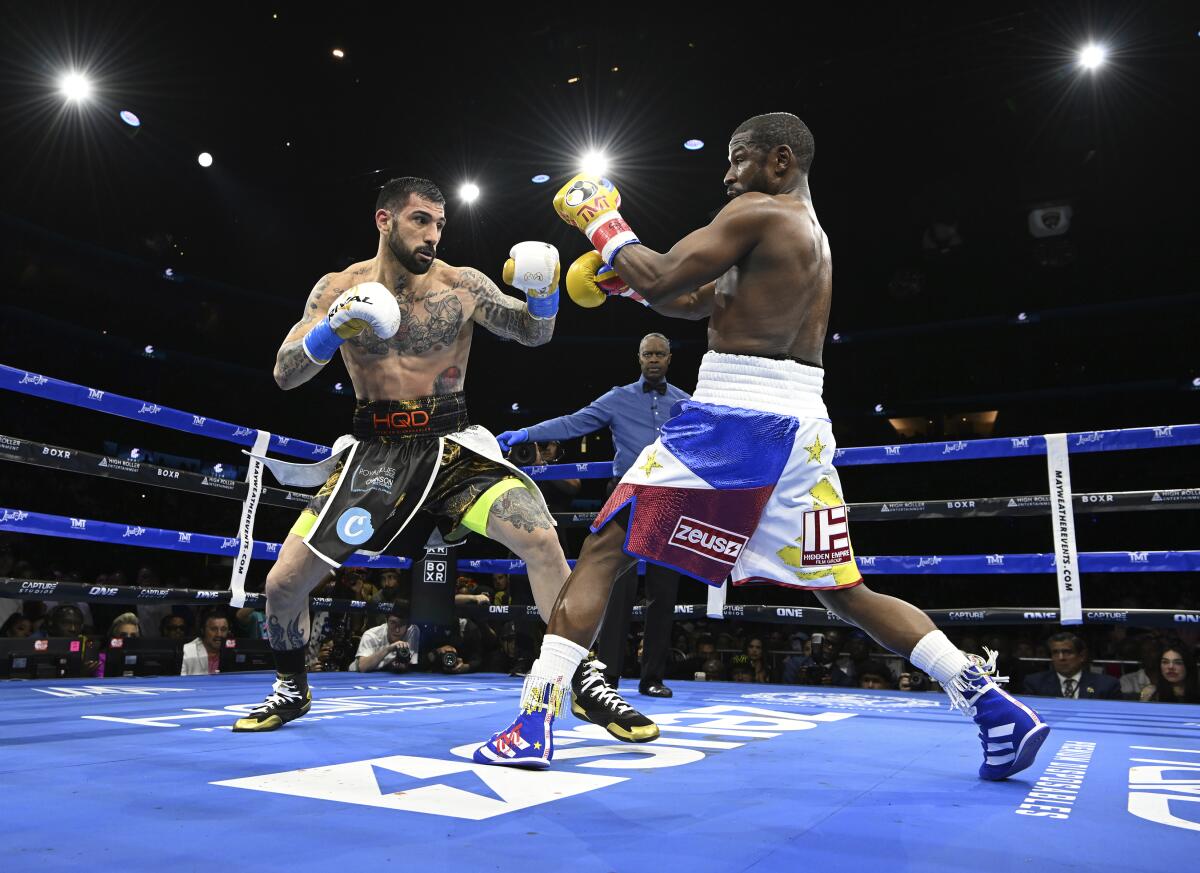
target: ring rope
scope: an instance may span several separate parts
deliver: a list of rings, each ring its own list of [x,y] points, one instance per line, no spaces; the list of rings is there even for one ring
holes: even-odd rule
[[[0,577],[0,597],[23,598],[35,596],[121,603],[223,604],[230,602],[231,592],[180,588],[140,588],[129,586],[102,586],[52,580],[35,580]],[[923,610],[936,624],[977,625],[1021,625],[1053,623],[1059,621],[1059,611],[1053,607],[1007,607]],[[803,625],[850,625],[834,612],[822,608],[761,605],[725,605],[720,618],[739,619],[761,623]],[[1171,627],[1200,624],[1200,611],[1152,609],[1089,609],[1084,609],[1084,623],[1100,625],[1126,624],[1142,627]],[[391,613],[392,603],[311,596],[310,607],[338,612]],[[541,618],[535,605],[491,605],[487,607],[489,617],[525,622],[540,622]],[[710,618],[708,604],[681,604],[674,607],[675,620],[696,620]],[[245,605],[263,608],[267,599],[263,593],[246,593]],[[634,606],[631,613],[635,620],[644,620],[645,606]]]

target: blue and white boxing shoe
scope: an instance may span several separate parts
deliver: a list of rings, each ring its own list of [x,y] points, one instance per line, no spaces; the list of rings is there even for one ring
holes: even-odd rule
[[[476,763],[520,767],[530,769],[548,769],[553,756],[552,726],[555,718],[561,714],[565,695],[563,682],[527,676],[522,694],[522,710],[512,724],[475,750],[473,759]]]
[[[998,683],[1008,682],[1007,678],[995,676],[997,652],[985,648],[987,660],[974,655],[967,655],[971,662],[946,688],[953,706],[972,718],[980,728],[979,737],[983,747],[984,761],[977,772],[980,778],[992,781],[1002,780],[1030,767],[1051,728],[1032,710],[1003,690]]]

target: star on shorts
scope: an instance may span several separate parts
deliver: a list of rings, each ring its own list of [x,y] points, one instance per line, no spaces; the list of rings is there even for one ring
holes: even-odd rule
[[[809,454],[808,462],[813,463],[822,463],[821,454],[826,447],[821,441],[818,434],[813,444],[804,448]]]
[[[660,469],[664,466],[657,462],[656,455],[656,450],[652,450],[648,455],[646,463],[641,467],[639,467],[647,478],[650,476],[653,469]]]

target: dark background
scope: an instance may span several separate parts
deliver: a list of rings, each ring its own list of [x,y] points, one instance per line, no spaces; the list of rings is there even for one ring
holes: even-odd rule
[[[758,112],[790,110],[810,124],[817,144],[810,186],[836,262],[826,394],[841,446],[1194,422],[1197,414],[1196,196],[1200,14],[1188,3],[881,4],[828,11],[804,5],[731,7],[699,14],[693,5],[656,4],[637,17],[560,4],[426,12],[401,4],[128,4],[5,3],[0,62],[0,362],[224,420],[325,443],[345,431],[352,398],[333,389],[347,378],[339,361],[307,385],[283,395],[270,377],[275,352],[317,278],[375,252],[375,191],[392,175],[425,175],[443,186],[449,221],[438,256],[497,275],[511,245],[521,239],[547,239],[571,262],[586,244],[555,217],[549,200],[588,147],[604,147],[624,197],[623,213],[646,243],[662,251],[722,206],[726,142],[735,125]],[[530,350],[477,331],[466,384],[474,419],[497,432],[570,411],[635,376],[639,336],[661,330],[676,343],[670,379],[690,391],[705,343],[705,324],[667,319],[623,300],[582,311],[565,299],[552,343]],[[236,504],[89,480],[68,486],[44,471],[4,465],[0,505],[224,534],[236,524]],[[14,395],[0,396],[0,432],[101,452],[106,441],[234,464],[234,447]],[[843,475],[850,501],[1045,492],[1040,461],[850,468]],[[1043,519],[861,525],[854,533],[859,554],[1049,551]],[[1192,451],[1080,458],[1076,490],[1196,486],[1198,468]],[[1190,512],[1080,519],[1082,549],[1194,547]],[[925,607],[1006,601],[1009,593],[938,582],[892,579],[886,585],[922,585]],[[1027,228],[1031,207],[1068,203],[1074,214],[1066,234],[1037,241]],[[86,69],[98,88],[92,103],[70,107],[54,92],[58,74]],[[1094,72],[1080,70],[1075,52],[1092,39],[1109,47],[1109,63]],[[606,460],[612,451],[607,437],[568,446],[568,460]],[[1119,578],[1085,585],[1088,606],[1116,606]],[[263,510],[262,538],[283,536],[287,513]],[[1045,580],[1031,580],[1017,601],[1050,603]],[[1137,586],[1147,600],[1179,601],[1154,583]],[[469,207],[455,193],[469,180],[484,193]],[[141,116],[136,131],[117,120],[122,108]],[[693,136],[707,143],[698,153],[681,148]],[[213,167],[198,167],[198,152],[212,152]],[[888,420],[912,419],[901,436]]]

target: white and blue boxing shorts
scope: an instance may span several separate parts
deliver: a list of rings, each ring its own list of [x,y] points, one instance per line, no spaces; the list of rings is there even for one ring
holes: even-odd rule
[[[663,426],[659,439],[643,450],[596,518],[591,530],[598,531],[625,506],[631,507],[624,550],[630,555],[678,570],[717,587],[730,577],[734,585],[763,582],[815,590],[851,587],[862,581],[851,547],[846,508],[838,475],[833,465],[835,441],[822,397],[823,370],[796,362],[710,352],[704,354],[693,399],[676,405],[675,415]]]

